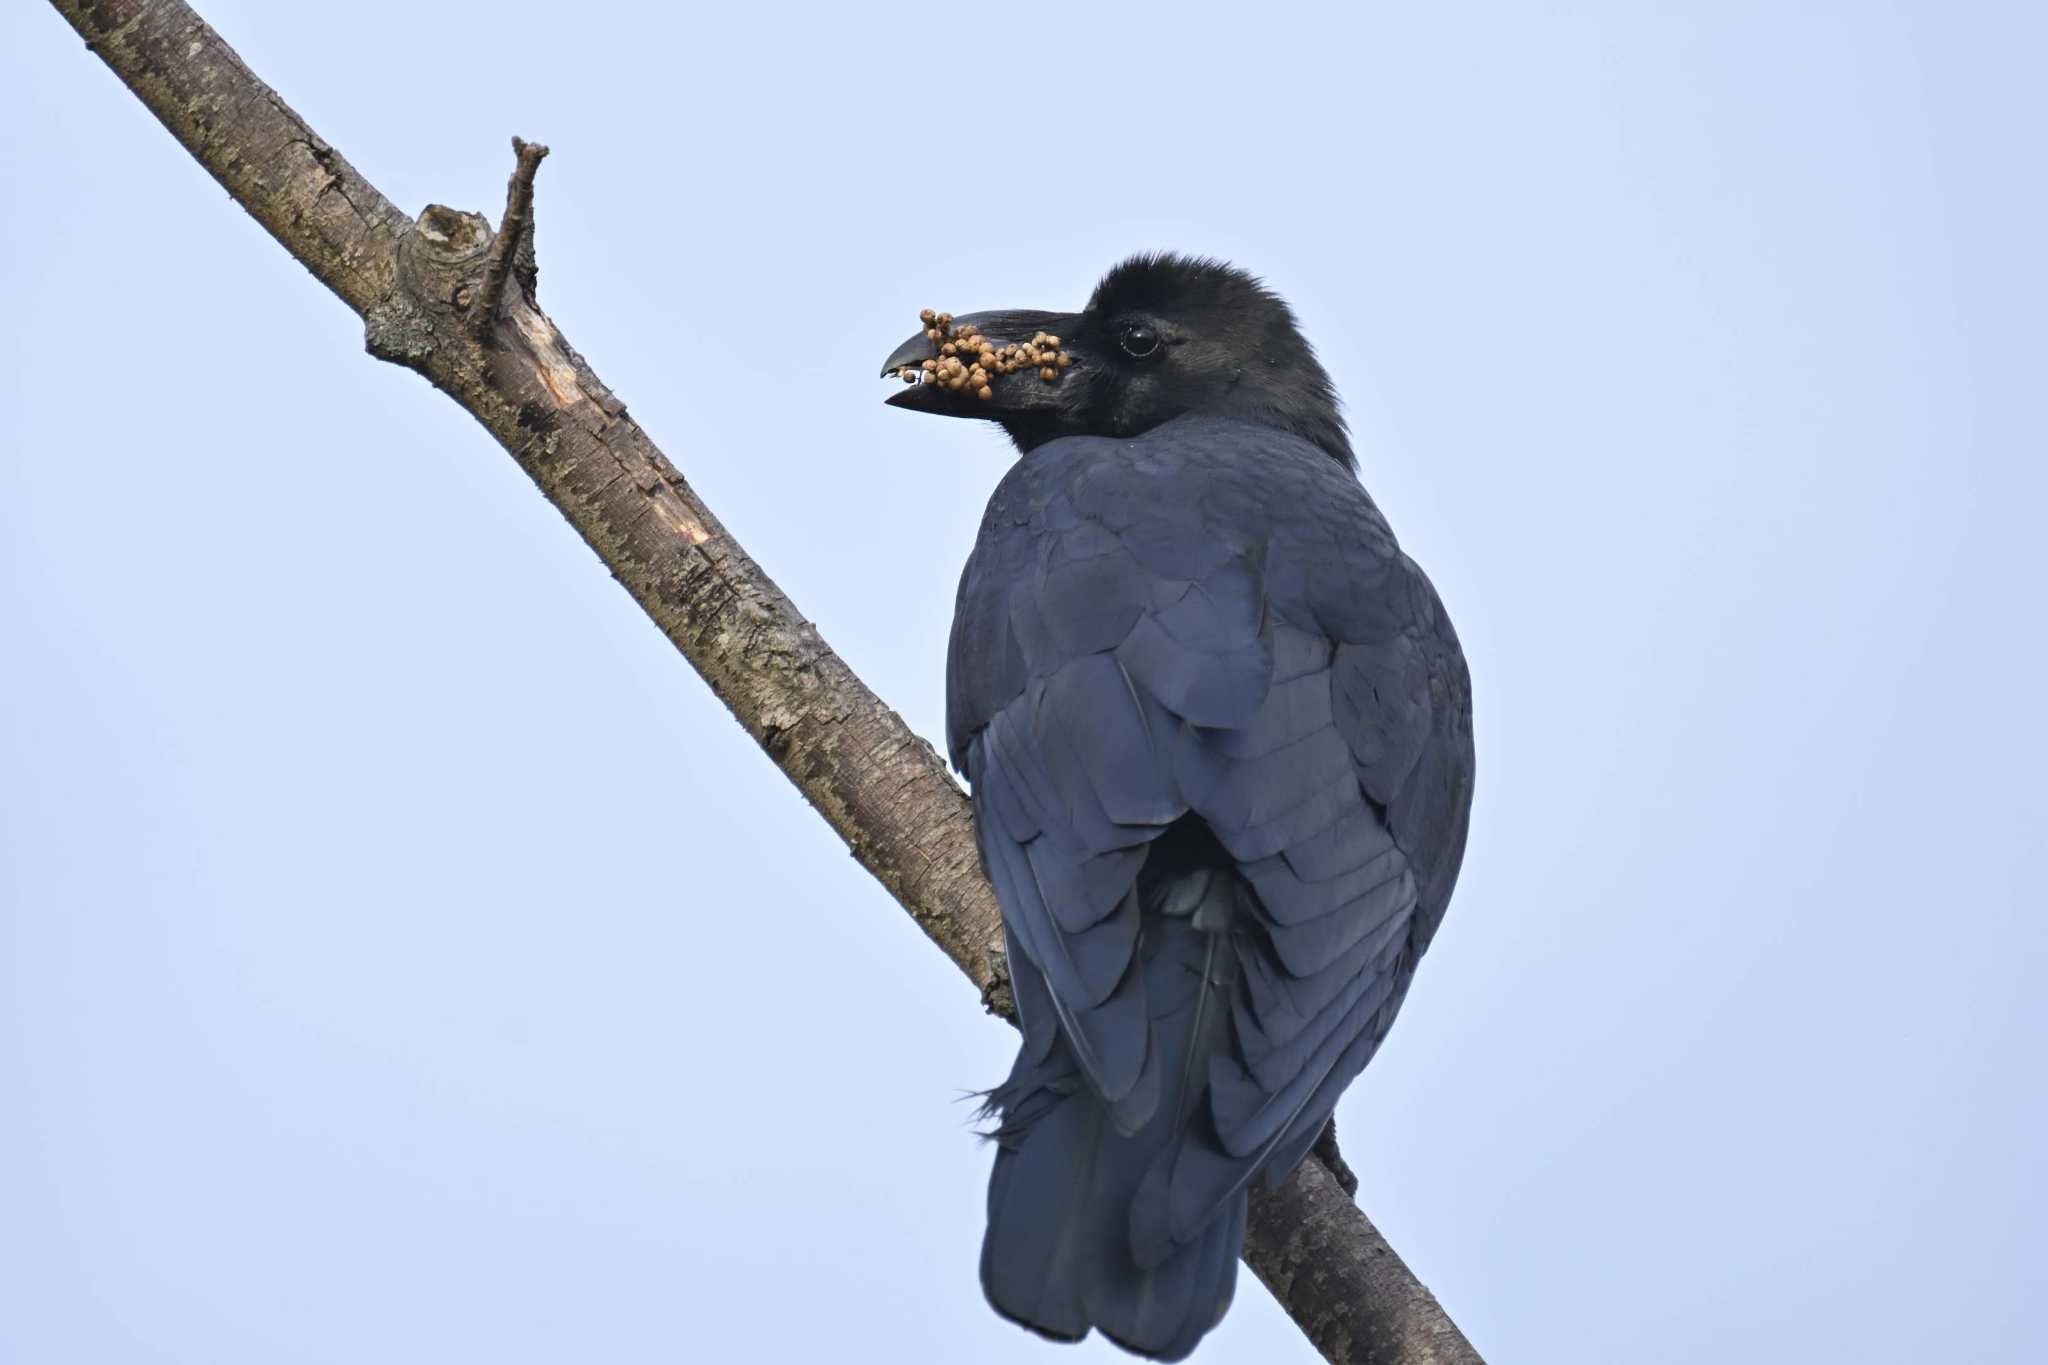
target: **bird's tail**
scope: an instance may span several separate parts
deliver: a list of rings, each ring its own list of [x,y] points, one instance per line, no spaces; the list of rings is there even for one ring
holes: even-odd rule
[[[1239,1187],[1195,1236],[1169,1248],[1140,1255],[1132,1227],[1146,1177],[1170,1169],[1195,1125],[1210,1124],[1206,1095],[1209,1055],[1225,1036],[1236,966],[1227,928],[1236,891],[1233,873],[1207,870],[1144,887],[1148,904],[1137,968],[1144,972],[1152,1036],[1147,1066],[1162,1067],[1157,1102],[1135,1131],[1119,1131],[1119,1117],[1089,1088],[1060,1040],[1041,1063],[1031,1063],[1028,1045],[1010,1079],[992,1095],[991,1108],[1001,1115],[981,1265],[983,1287],[993,1307],[1006,1318],[1054,1340],[1079,1340],[1093,1328],[1135,1354],[1166,1361],[1182,1360],[1221,1318],[1232,1297],[1245,1224],[1246,1196]],[[1012,972],[1034,970],[1013,960]]]

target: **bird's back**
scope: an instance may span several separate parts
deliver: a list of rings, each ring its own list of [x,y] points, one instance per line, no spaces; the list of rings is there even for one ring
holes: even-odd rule
[[[1448,899],[1463,846],[1472,772],[1469,689],[1461,653],[1434,594],[1349,471],[1304,439],[1239,420],[1194,414],[1127,440],[1083,436],[1052,441],[1025,456],[995,491],[960,589],[949,662],[949,746],[973,787],[983,859],[1001,900],[1024,1040],[1012,1075],[992,1096],[998,1143],[983,1280],[997,1309],[1049,1336],[1078,1337],[1094,1326],[1139,1353],[1172,1360],[1190,1351],[1229,1302],[1250,1179],[1292,1171],[1386,1031]]]

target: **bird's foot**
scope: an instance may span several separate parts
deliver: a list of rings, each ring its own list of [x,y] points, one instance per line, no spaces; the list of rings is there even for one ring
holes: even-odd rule
[[[1326,1166],[1348,1196],[1355,1197],[1359,1183],[1356,1175],[1342,1156],[1338,1147],[1334,1116],[1325,1125],[1311,1150],[1313,1154]]]

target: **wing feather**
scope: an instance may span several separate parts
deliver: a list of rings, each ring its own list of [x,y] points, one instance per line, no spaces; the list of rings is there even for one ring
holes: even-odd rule
[[[1447,901],[1462,853],[1472,774],[1469,681],[1448,620],[1356,481],[1319,451],[1283,434],[1214,419],[1185,418],[1127,442],[1075,437],[1040,446],[1003,480],[962,583],[949,671],[949,746],[973,784],[984,858],[1002,905],[1026,1038],[1005,1123],[1048,1112],[1045,1074],[1080,1075],[1117,1133],[1136,1134],[1160,1112],[1174,1117],[1174,1136],[1119,1150],[1094,1177],[1100,1188],[1136,1186],[1128,1212],[1129,1246],[1139,1269],[1155,1268],[1241,1211],[1245,1184],[1291,1171],[1385,1034]],[[1191,820],[1217,861],[1208,869],[1161,862]],[[1204,983],[1184,1004],[1185,977]],[[1113,1293],[1082,1316],[1108,1312]]]

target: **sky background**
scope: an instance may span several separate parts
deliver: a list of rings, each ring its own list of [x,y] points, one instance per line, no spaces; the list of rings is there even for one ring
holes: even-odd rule
[[[551,143],[537,207],[543,304],[733,530],[869,683],[936,739],[950,598],[984,501],[1011,456],[994,431],[887,410],[875,369],[924,307],[1078,306],[1104,267],[1142,247],[1215,253],[1257,270],[1294,302],[1346,398],[1366,481],[1457,620],[1477,687],[1478,802],[1460,891],[1391,1041],[1340,1109],[1363,1205],[1489,1359],[1506,1362],[2012,1361],[2048,1340],[2044,655],[2045,10],[2021,3],[1067,8],[949,11],[617,4],[205,1],[201,9],[264,77],[398,205],[500,209],[513,132]],[[1100,1343],[1066,1355],[993,1318],[975,1281],[987,1159],[960,1096],[1003,1075],[1014,1037],[851,859],[500,450],[421,379],[363,356],[359,325],[207,179],[45,5],[0,13],[0,1167],[0,1360],[16,1363],[1111,1359]],[[1250,1274],[1202,1361],[1306,1361],[1311,1351]],[[797,328],[802,390],[764,388],[753,348]]]

